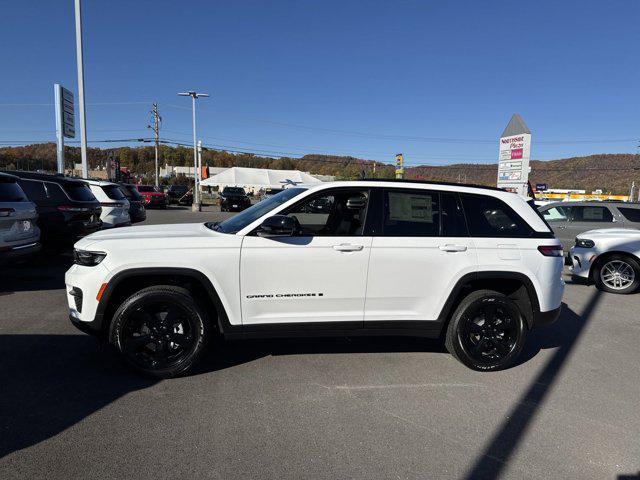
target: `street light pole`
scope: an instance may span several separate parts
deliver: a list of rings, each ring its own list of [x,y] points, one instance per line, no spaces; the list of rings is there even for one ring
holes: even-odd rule
[[[75,0],[75,16],[76,38],[77,62],[78,89],[79,107],[79,119],[80,127],[81,149],[82,178],[88,178],[87,149],[86,126],[85,113],[84,90],[83,56],[82,37],[81,0]]]
[[[199,194],[198,174],[197,170],[198,162],[196,134],[196,99],[200,97],[209,97],[209,94],[203,93],[198,93],[194,91],[184,92],[178,93],[179,96],[190,96],[192,99],[192,112],[193,134],[194,171],[194,189],[192,211],[200,211]]]

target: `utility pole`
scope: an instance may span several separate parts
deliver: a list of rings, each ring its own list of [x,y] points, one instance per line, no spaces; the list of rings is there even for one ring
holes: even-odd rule
[[[158,160],[159,138],[159,131],[162,118],[159,116],[158,111],[157,103],[153,102],[151,113],[153,118],[153,124],[146,127],[149,128],[154,132],[155,146],[155,171],[154,175],[155,179],[155,186],[158,187],[159,185],[159,170]]]
[[[84,87],[83,58],[82,35],[81,4],[81,0],[75,0],[75,16],[76,38],[77,62],[78,89],[79,105],[79,115],[81,146],[81,154],[82,174],[83,178],[88,178],[87,149],[86,123],[85,116]]]
[[[209,97],[209,94],[203,93],[199,93],[195,91],[184,92],[178,93],[179,96],[188,96],[192,98],[192,113],[193,135],[193,143],[194,165],[194,170],[196,170],[198,165],[197,152],[196,129],[196,99],[202,97]],[[196,196],[194,191],[194,203],[192,205],[192,211],[199,211],[201,206],[196,203]],[[194,172],[194,190],[196,189],[197,185],[197,172]]]

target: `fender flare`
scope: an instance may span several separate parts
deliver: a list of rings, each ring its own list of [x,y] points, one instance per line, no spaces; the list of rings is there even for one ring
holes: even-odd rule
[[[437,320],[444,325],[448,321],[456,306],[455,302],[466,286],[471,282],[485,280],[516,280],[521,282],[525,287],[531,303],[533,318],[527,319],[530,328],[536,323],[540,313],[539,299],[534,285],[530,278],[524,273],[511,271],[482,271],[465,274],[459,279],[450,293],[442,308]]]
[[[102,331],[105,313],[109,305],[111,297],[118,286],[125,280],[134,277],[153,275],[173,275],[190,278],[198,282],[205,290],[209,298],[215,307],[218,326],[221,333],[230,331],[241,330],[241,326],[230,325],[225,308],[216,290],[208,277],[200,271],[192,268],[174,267],[143,267],[123,270],[115,274],[108,282],[97,306],[94,322],[96,328]]]

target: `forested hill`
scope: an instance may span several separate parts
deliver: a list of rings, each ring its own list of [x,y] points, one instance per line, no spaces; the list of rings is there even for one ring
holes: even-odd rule
[[[640,155],[628,154],[598,154],[589,156],[546,161],[532,161],[531,183],[545,183],[551,188],[579,188],[588,190],[599,189],[609,193],[626,194],[632,181],[640,185]],[[228,167],[235,166],[278,169],[297,169],[317,174],[333,175],[340,179],[357,179],[363,170],[368,178],[374,176],[374,163],[376,177],[393,178],[394,166],[352,157],[310,154],[299,158],[274,158],[245,154],[206,150],[203,154],[203,164],[218,167]],[[427,166],[407,167],[405,177],[422,179],[495,185],[497,174],[497,164],[473,164],[469,163],[435,167]],[[55,144],[49,143],[17,147],[0,147],[0,168],[7,169],[54,170],[56,161]],[[135,174],[141,175],[153,173],[154,151],[152,146],[105,149],[89,148],[88,155],[90,166],[104,165],[110,150],[120,159],[121,166],[129,168]],[[192,165],[193,153],[191,148],[160,146],[160,163],[172,165]],[[80,152],[78,147],[66,147],[66,158],[68,167],[80,161]]]

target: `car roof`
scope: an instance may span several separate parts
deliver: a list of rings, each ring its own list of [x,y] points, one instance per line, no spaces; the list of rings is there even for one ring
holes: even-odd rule
[[[72,184],[76,185],[78,184],[87,185],[86,181],[72,177],[68,177],[61,174],[52,174],[22,171],[2,171],[1,173],[6,173],[19,178],[17,179],[24,179],[57,183],[62,184]]]
[[[640,204],[638,203],[627,202],[605,201],[599,201],[575,201],[553,202],[540,207],[540,209],[547,209],[553,207],[561,206],[565,207],[574,206],[611,206],[627,208],[640,208]]]
[[[14,175],[12,175],[0,172],[0,182],[7,183],[15,183],[18,179],[19,178]]]

